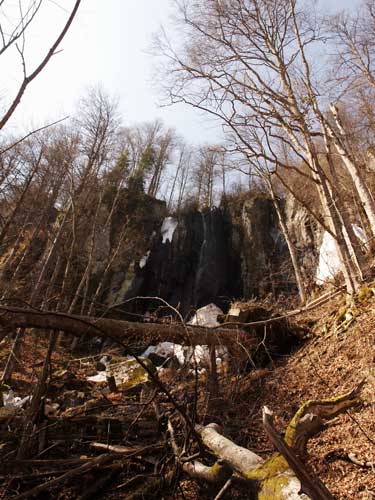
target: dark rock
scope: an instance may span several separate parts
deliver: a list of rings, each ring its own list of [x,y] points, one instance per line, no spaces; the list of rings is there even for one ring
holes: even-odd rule
[[[106,365],[99,361],[97,363],[96,361],[95,367],[97,371],[105,371],[106,369]]]
[[[180,368],[180,364],[178,360],[175,356],[174,356],[167,358],[164,364],[163,363],[163,368],[169,368],[175,370],[179,369]]]
[[[148,358],[154,365],[155,366],[162,366],[166,361],[168,359],[155,353],[150,353],[148,357]]]
[[[127,275],[126,279],[130,284],[124,294],[118,298],[120,302],[139,296],[160,297],[179,310],[185,318],[190,317],[193,310],[213,302],[226,312],[235,298],[257,298],[272,294],[275,298],[284,293],[296,292],[295,278],[286,242],[281,232],[272,201],[263,192],[241,200],[226,201],[222,207],[200,211],[192,210],[179,215],[178,224],[171,241],[163,243],[161,235],[156,233],[152,239],[147,264],[143,267],[135,266],[132,276]],[[306,283],[313,283],[317,265],[322,234],[307,212],[289,198],[283,207],[288,225],[302,265]],[[161,316],[172,313],[157,301],[135,301],[121,309],[133,313],[157,312]],[[120,284],[119,289],[126,289]]]

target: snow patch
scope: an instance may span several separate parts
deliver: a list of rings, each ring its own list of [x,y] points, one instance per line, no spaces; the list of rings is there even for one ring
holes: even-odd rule
[[[170,342],[163,342],[155,346],[149,346],[141,356],[147,358],[152,353],[167,359],[174,357],[177,359],[180,366],[192,363],[197,363],[198,366],[209,364],[210,356],[209,347],[205,345],[198,345],[193,348]],[[227,353],[226,347],[220,346],[216,346],[217,364],[220,365],[223,363],[223,359]]]
[[[152,352],[167,359],[169,358],[176,357],[180,365],[181,366],[192,363],[199,366],[209,364],[210,360],[210,354],[209,347],[205,345],[198,345],[193,348],[170,342],[163,342],[154,346],[152,345],[147,348],[142,355],[144,357],[148,357]],[[189,324],[203,326],[210,328],[220,325],[217,320],[219,314],[223,314],[222,310],[214,304],[210,304],[197,310],[196,313]],[[222,346],[216,346],[217,362],[218,366],[222,364],[228,351],[226,347]]]
[[[3,403],[4,407],[9,408],[23,408],[24,405],[31,400],[31,396],[27,396],[23,398],[14,395],[14,391],[10,389],[8,393],[3,393]]]
[[[361,227],[357,225],[353,225],[353,230],[357,238],[363,243],[367,243],[367,239],[366,235],[364,231]]]
[[[106,382],[107,380],[107,372],[105,371],[100,371],[100,372],[93,376],[91,376],[87,377],[87,380],[91,382],[99,383]]]
[[[167,359],[172,357],[176,357],[178,361],[181,366],[185,363],[185,358],[184,349],[182,345],[166,341],[158,344],[157,346],[149,346],[154,348],[153,352],[158,355]],[[147,351],[146,349],[144,356]]]
[[[162,241],[163,245],[164,244],[168,241],[172,242],[173,236],[178,224],[178,221],[172,217],[168,217],[164,219],[161,229]]]

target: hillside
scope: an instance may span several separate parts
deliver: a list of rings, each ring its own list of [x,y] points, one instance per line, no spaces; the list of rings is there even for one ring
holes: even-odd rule
[[[89,382],[87,377],[95,374],[101,354],[80,358],[75,356],[62,344],[52,357],[51,365],[52,373],[46,398],[38,414],[38,427],[48,429],[33,442],[41,450],[31,459],[16,460],[15,450],[20,444],[22,417],[29,410],[18,410],[17,415],[1,413],[1,452],[3,463],[7,463],[3,476],[2,494],[6,498],[22,498],[18,494],[41,484],[56,498],[91,498],[93,491],[100,490],[104,498],[211,498],[214,490],[204,488],[202,483],[182,478],[181,490],[174,490],[171,474],[174,470],[171,443],[167,438],[165,418],[172,418],[178,429],[176,438],[179,443],[181,429],[172,406],[160,388],[156,392],[140,379],[113,392],[108,388],[105,376],[102,383]],[[261,410],[265,404],[275,412],[277,429],[282,433],[299,406],[310,399],[319,400],[343,394],[365,379],[361,405],[338,416],[316,437],[310,441],[306,463],[309,469],[315,471],[336,499],[372,499],[374,494],[375,429],[374,424],[374,316],[375,300],[371,287],[365,289],[349,310],[341,297],[289,319],[289,327],[303,329],[306,340],[297,342],[291,353],[282,355],[269,346],[272,362],[254,357],[262,365],[238,374],[219,371],[219,394],[212,399],[208,397],[211,385],[203,371],[199,377],[198,423],[218,422],[222,425],[224,434],[238,444],[253,451],[263,458],[271,456],[273,449],[262,426]],[[28,335],[21,352],[22,367],[15,377],[12,386],[18,397],[29,395],[35,379],[35,368],[42,365],[47,341],[37,333]],[[189,415],[189,399],[194,392],[194,376],[186,374],[183,368],[172,363],[159,372],[159,380]],[[107,442],[121,451],[88,472],[79,472],[53,486],[53,479],[80,465],[89,464],[96,457],[105,457],[100,452],[100,445],[104,450]],[[114,346],[106,348],[115,364],[125,360],[122,351]],[[233,486],[226,497],[250,498],[243,487]],[[8,340],[1,345],[1,362],[4,367],[8,345]],[[159,478],[154,482],[152,470],[161,466]],[[121,460],[124,454],[130,458]]]
[[[78,0],[0,0],[0,500],[65,500],[104,499],[150,500],[375,500],[375,0],[151,0],[94,2]]]

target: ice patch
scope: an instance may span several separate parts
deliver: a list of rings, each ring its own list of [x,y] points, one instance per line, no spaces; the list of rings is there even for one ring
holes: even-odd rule
[[[150,249],[141,259],[139,263],[139,266],[141,269],[145,267],[151,252]]]
[[[178,224],[178,221],[172,217],[168,217],[164,219],[161,229],[162,241],[163,245],[164,244],[168,241],[172,242],[173,236]]]
[[[333,278],[341,269],[340,259],[337,253],[335,241],[333,237],[327,232],[324,232],[323,241],[320,250],[319,257],[319,261],[316,278],[316,283],[321,284],[326,281]],[[353,225],[353,230],[358,239],[364,243],[366,242],[366,236],[362,228],[356,225]],[[348,239],[347,235],[345,239]]]
[[[323,237],[323,241],[320,249],[319,258],[319,263],[317,271],[316,281],[319,285],[329,279],[332,279],[340,270],[341,265],[339,257],[337,253],[335,242],[334,238],[327,232],[325,232]]]

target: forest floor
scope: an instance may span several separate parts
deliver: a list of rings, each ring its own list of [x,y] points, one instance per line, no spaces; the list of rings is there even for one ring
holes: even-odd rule
[[[309,337],[290,354],[277,357],[267,366],[239,376],[222,376],[220,381],[221,397],[207,409],[206,402],[206,381],[201,381],[198,413],[201,423],[218,422],[223,426],[225,434],[238,444],[254,451],[266,459],[274,451],[262,427],[261,411],[265,404],[275,412],[277,429],[282,433],[300,405],[310,399],[319,400],[343,394],[365,379],[361,405],[335,418],[325,430],[309,442],[307,464],[315,471],[337,500],[375,500],[375,297],[369,292],[348,309],[339,298],[297,318],[300,324],[309,325]],[[111,393],[105,384],[94,384],[87,381],[87,377],[96,373],[96,356],[74,357],[62,346],[53,356],[51,378],[42,420],[47,432],[39,432],[32,461],[16,462],[16,449],[20,441],[21,429],[16,415],[5,423],[0,420],[0,498],[13,498],[84,464],[98,456],[99,451],[93,448],[95,442],[127,446],[127,455],[49,487],[32,498],[80,499],[87,498],[170,498],[205,499],[215,497],[191,480],[182,480],[177,489],[162,491],[158,478],[153,490],[142,493],[143,485],[166,472],[173,462],[173,455],[161,428],[161,422],[155,419],[155,401],[160,411],[172,414],[165,398],[157,396],[150,390]],[[45,352],[46,340],[30,333],[25,340],[12,387],[17,396],[27,396],[36,382]],[[194,380],[171,370],[164,370],[162,379],[179,402],[188,408]],[[0,368],[4,367],[10,344],[6,339],[0,346]],[[231,490],[226,498],[248,498],[243,492]],[[119,351],[113,350],[112,354],[120,355]]]
[[[265,405],[269,406],[278,416],[280,432],[284,430],[300,405],[309,400],[319,400],[343,394],[354,387],[362,380],[366,380],[362,394],[363,403],[359,408],[351,410],[339,416],[321,433],[315,438],[309,441],[308,452],[308,463],[315,471],[336,498],[342,500],[375,500],[375,299],[371,298],[357,305],[355,315],[349,323],[341,318],[342,300],[338,299],[300,317],[298,321],[307,321],[313,324],[310,340],[271,370],[255,384],[249,384],[249,389],[241,394],[245,401],[255,401],[254,411],[243,425],[244,433],[243,444],[261,454],[261,450],[270,447],[261,423],[261,408]],[[372,462],[372,466],[365,467],[351,462],[347,457],[351,453],[361,462]]]

